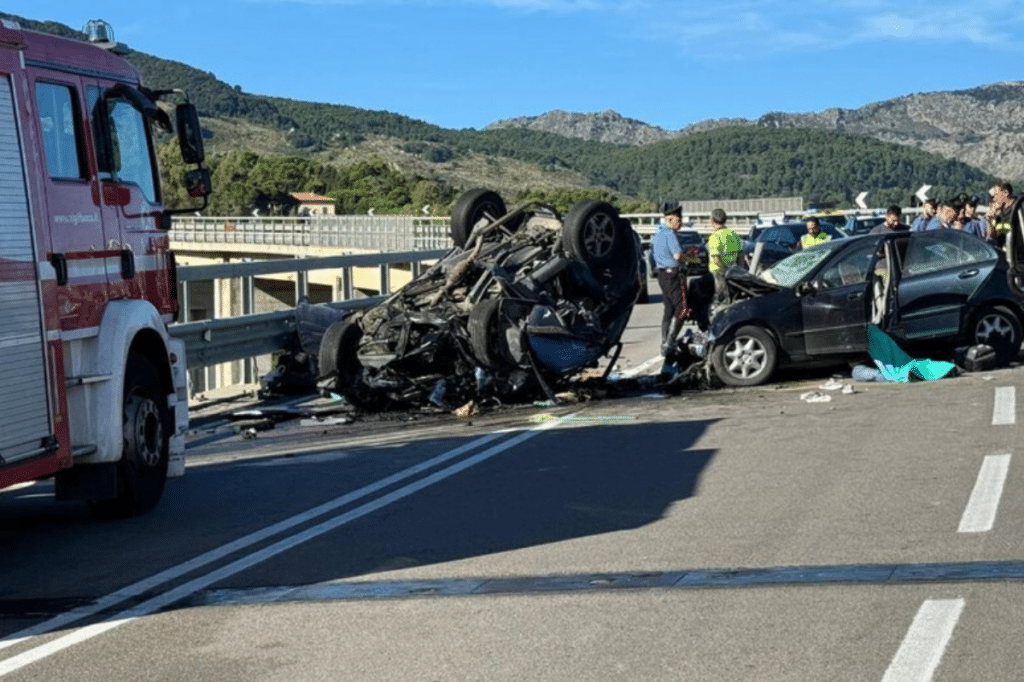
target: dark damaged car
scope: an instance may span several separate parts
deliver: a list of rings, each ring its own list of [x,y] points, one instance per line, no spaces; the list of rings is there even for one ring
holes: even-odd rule
[[[533,203],[509,211],[498,193],[479,188],[465,193],[454,205],[450,227],[455,246],[444,257],[381,304],[328,326],[319,347],[319,372],[350,404],[369,410],[432,405],[448,409],[475,400],[515,401],[553,396],[555,388],[585,368],[596,367],[601,356],[621,351],[620,339],[641,289],[637,240],[631,226],[611,204],[596,200],[579,201],[563,217],[552,207]]]
[[[791,365],[828,365],[867,357],[867,324],[876,324],[912,355],[934,358],[960,345],[986,344],[995,350],[997,364],[1006,365],[1019,355],[1024,317],[1024,296],[1018,283],[1024,269],[976,236],[953,230],[937,230],[919,233],[899,232],[834,240],[787,257],[756,277],[736,267],[727,274],[731,304],[715,311],[705,348],[716,376],[726,385],[747,386],[766,383],[778,366]],[[1024,253],[1019,236],[1015,236],[1016,254]]]

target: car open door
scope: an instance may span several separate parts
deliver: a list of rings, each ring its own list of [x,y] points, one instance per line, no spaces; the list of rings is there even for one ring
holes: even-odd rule
[[[1010,267],[1010,284],[1019,294],[1024,295],[1024,197],[1015,199],[1011,212],[1011,229],[1008,236],[1006,249],[1008,262]]]
[[[910,341],[953,336],[960,334],[969,301],[991,273],[997,262],[991,249],[975,237],[956,230],[932,230],[910,234],[906,256],[897,290],[899,309],[898,314],[891,324],[891,333],[896,337]]]
[[[870,275],[875,264],[878,239],[865,239],[860,243],[844,250],[824,266],[811,282],[801,299],[806,353],[814,355],[863,352],[867,347],[866,328],[870,312],[872,279]]]
[[[901,265],[906,254],[909,233],[903,233],[892,239],[882,240],[876,252],[876,258],[872,270],[869,274],[871,299],[870,316],[871,323],[888,332],[899,317],[899,301],[897,295],[898,285],[902,270]]]

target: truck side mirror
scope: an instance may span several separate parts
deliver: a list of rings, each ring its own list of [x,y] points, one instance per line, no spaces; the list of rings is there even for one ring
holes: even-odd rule
[[[187,171],[184,177],[185,187],[187,192],[190,197],[196,198],[209,196],[212,192],[212,185],[210,173],[208,169],[203,168],[195,170]]]
[[[201,164],[205,159],[205,154],[200,123],[197,110],[192,103],[178,104],[175,112],[179,144],[184,164]]]

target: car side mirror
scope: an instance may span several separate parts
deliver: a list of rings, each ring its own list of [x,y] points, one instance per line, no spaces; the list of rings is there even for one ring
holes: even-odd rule
[[[797,288],[798,294],[802,296],[812,294],[818,291],[819,285],[816,280],[809,280],[801,283]]]

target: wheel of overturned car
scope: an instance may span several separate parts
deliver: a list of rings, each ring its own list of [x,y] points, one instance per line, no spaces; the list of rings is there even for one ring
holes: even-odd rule
[[[503,337],[503,330],[501,324],[502,299],[495,298],[481,301],[471,309],[467,324],[470,344],[473,354],[481,364],[490,369],[503,369],[515,363],[506,349],[508,344]]]
[[[771,335],[761,327],[744,325],[723,342],[715,346],[712,355],[712,363],[716,374],[723,383],[730,386],[752,386],[765,383],[774,371],[777,360],[777,347]]]
[[[624,256],[621,246],[631,235],[627,232],[631,230],[628,222],[620,219],[618,212],[612,205],[600,200],[585,200],[575,204],[564,217],[562,229],[562,243],[566,253],[592,267],[604,267],[612,264]]]
[[[371,408],[374,402],[362,382],[362,366],[358,357],[359,343],[363,334],[358,317],[353,316],[330,325],[324,334],[319,350],[318,362],[320,378],[335,377],[335,388],[352,406],[363,408]]]
[[[481,188],[466,191],[455,203],[452,211],[451,224],[451,234],[454,244],[461,248],[465,246],[475,226],[482,221],[493,222],[507,213],[506,205],[500,195],[493,191]]]
[[[996,365],[1005,366],[1016,359],[1020,353],[1022,341],[1022,327],[1018,318],[1011,310],[1004,306],[987,306],[978,312],[973,319],[972,328],[972,339],[975,344],[984,344],[994,348],[996,359]]]

